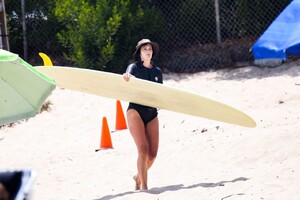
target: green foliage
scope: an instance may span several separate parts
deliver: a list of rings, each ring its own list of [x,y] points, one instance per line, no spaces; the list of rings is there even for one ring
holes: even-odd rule
[[[186,35],[186,38],[190,38],[192,41],[193,39],[192,38],[200,38],[197,36],[201,35],[202,42],[201,40],[200,42],[204,43],[208,41],[213,41],[215,38],[215,29],[213,25],[215,23],[214,12],[214,6],[213,1],[205,1],[193,0],[189,0],[189,1],[181,3],[178,16],[179,16],[179,21],[178,26],[181,27],[185,27],[187,28],[182,31],[181,35]],[[194,22],[194,26],[192,27],[187,27],[187,25],[191,20],[191,18]],[[200,29],[199,27],[205,27]],[[210,29],[207,28],[210,27]]]
[[[28,62],[35,64],[42,61],[36,54],[41,51],[49,55],[56,65],[75,64],[80,67],[101,70],[119,72],[126,67],[128,60],[132,58],[132,54],[138,41],[143,38],[148,38],[159,42],[162,52],[158,58],[164,57],[163,53],[170,53],[196,44],[215,43],[216,31],[214,0],[166,0],[162,1],[136,0],[25,0],[25,6],[26,26],[27,30],[25,35],[22,28],[21,1],[5,1],[5,5],[8,22],[8,32],[11,52],[24,56],[24,35],[27,40]],[[291,0],[235,0],[219,0],[221,31],[222,41],[248,37],[256,38],[266,29]],[[62,58],[62,54],[72,62],[71,63]]]
[[[288,4],[291,0],[284,0],[280,1],[274,0],[263,0],[265,1],[257,0],[238,0],[234,1],[230,0],[223,0],[220,8],[221,12],[221,17],[222,33],[223,39],[230,39],[241,38],[247,36],[257,37],[268,27],[283,10]],[[254,9],[257,12],[253,12]]]
[[[150,37],[152,33],[158,31],[161,25],[161,20],[159,20],[159,13],[152,7],[143,1],[139,1],[134,3],[130,0],[117,0],[113,1],[107,0],[97,0],[93,1],[83,0],[56,0],[55,15],[61,23],[65,26],[64,30],[59,32],[57,36],[64,47],[68,48],[70,51],[68,58],[76,63],[79,67],[99,70],[120,72],[131,56],[133,52],[133,48],[139,39],[146,37]]]
[[[275,0],[266,0],[262,1],[256,0],[252,0],[254,1],[248,1],[247,4],[248,13],[247,14],[247,25],[246,23],[247,31],[252,35],[256,35],[254,34],[258,32],[261,34],[276,18],[284,9],[291,1],[292,0],[283,0],[279,1]],[[259,8],[258,7],[262,8],[260,12],[254,13],[249,11],[255,9]]]
[[[27,58],[23,57],[24,53],[24,42],[24,37],[22,25],[22,16],[21,1],[6,1],[5,4],[8,22],[8,31],[10,46],[10,51],[18,54],[24,59],[32,64],[37,64],[36,60],[40,61],[40,64],[42,64],[42,60],[38,56],[38,52],[42,52],[46,53],[51,56],[53,52],[57,51],[61,49],[56,37],[55,33],[59,30],[60,26],[56,19],[51,11],[53,4],[53,0],[27,0],[23,2],[25,3],[24,9],[26,28],[27,52]]]
[[[159,35],[159,39],[164,45],[169,47],[162,50],[164,52],[173,52],[181,48],[185,48],[190,46],[197,40],[198,43],[202,43],[214,41],[215,37],[215,20],[214,1],[210,0],[179,0],[173,1],[170,0],[166,1],[157,1],[156,6],[159,10],[161,10],[167,22],[163,29],[161,30]]]

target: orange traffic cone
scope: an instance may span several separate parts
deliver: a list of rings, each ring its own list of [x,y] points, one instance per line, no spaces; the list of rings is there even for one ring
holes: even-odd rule
[[[112,142],[109,129],[106,117],[103,117],[102,122],[102,129],[100,145],[100,149],[106,149],[113,148],[112,143]]]
[[[117,100],[116,103],[116,122],[115,127],[116,131],[119,130],[127,129],[126,121],[125,118],[124,114],[120,100]]]

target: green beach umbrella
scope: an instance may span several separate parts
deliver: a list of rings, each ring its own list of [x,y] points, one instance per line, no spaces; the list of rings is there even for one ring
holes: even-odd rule
[[[46,76],[37,70],[29,64],[23,60],[16,54],[0,49],[0,125],[2,125],[13,122],[19,120],[24,119],[35,116],[39,111],[42,105],[47,98],[56,87],[54,80]]]

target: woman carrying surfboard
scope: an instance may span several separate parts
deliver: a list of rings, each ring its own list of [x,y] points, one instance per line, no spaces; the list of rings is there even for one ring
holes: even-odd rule
[[[129,105],[126,113],[127,115],[128,126],[131,134],[137,147],[138,154],[137,163],[137,168],[138,172],[134,179],[136,183],[136,190],[148,190],[147,180],[148,170],[152,165],[156,157],[158,149],[159,139],[159,123],[157,115],[157,108],[150,107],[133,103],[129,103]],[[142,79],[159,83],[163,83],[162,71],[160,69],[157,65],[153,63],[152,58],[158,55],[159,48],[158,44],[147,39],[143,39],[138,42],[135,51],[133,55],[134,63],[130,64],[127,68],[126,72],[123,74],[123,78],[127,81],[129,81],[131,77],[134,77]]]

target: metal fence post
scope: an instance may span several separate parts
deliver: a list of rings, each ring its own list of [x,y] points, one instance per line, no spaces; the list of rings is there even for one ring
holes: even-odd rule
[[[0,0],[1,4],[0,2],[0,10],[1,16],[0,14],[1,36],[1,48],[5,49],[9,51],[10,50],[9,45],[7,29],[7,21],[6,17],[5,4],[4,0]]]
[[[220,15],[219,4],[219,0],[215,0],[215,10],[216,26],[216,33],[217,43],[218,45],[221,44],[221,35],[220,31],[221,33],[220,28]]]
[[[22,16],[22,21],[23,37],[23,51],[24,51],[23,53],[24,57],[23,59],[27,60],[27,44],[26,29],[26,24],[25,9],[25,1],[23,0],[21,0],[21,4]]]

